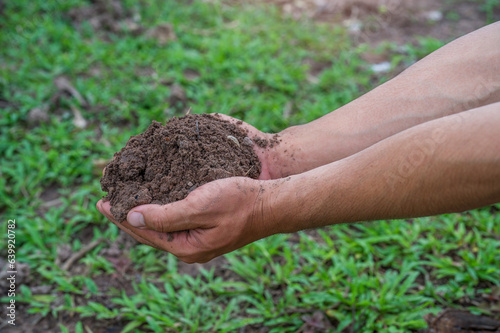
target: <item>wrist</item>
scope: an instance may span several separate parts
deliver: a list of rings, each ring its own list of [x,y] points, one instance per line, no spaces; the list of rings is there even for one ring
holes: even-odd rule
[[[310,189],[309,184],[310,178],[303,174],[272,180],[262,182],[261,187],[261,201],[260,205],[263,209],[258,213],[262,215],[261,224],[263,230],[266,236],[281,233],[292,233],[308,228],[312,215],[315,210],[314,204],[309,201],[311,197],[309,193]]]
[[[270,138],[278,141],[278,143],[269,148],[266,155],[269,168],[270,179],[277,179],[289,176],[290,175],[301,173],[299,159],[302,159],[297,155],[300,155],[301,147],[297,133],[297,128],[300,126],[292,126],[276,134],[270,136]]]
[[[291,233],[312,228],[316,228],[339,223],[353,222],[353,215],[358,209],[354,199],[359,196],[359,187],[352,184],[358,184],[363,172],[346,160],[342,160],[319,167],[303,173],[275,180],[264,182],[269,190],[265,190],[266,217],[264,224],[274,231],[269,234],[284,233]]]

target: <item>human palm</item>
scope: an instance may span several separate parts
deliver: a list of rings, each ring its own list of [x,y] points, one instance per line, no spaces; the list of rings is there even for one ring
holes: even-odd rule
[[[198,188],[189,194],[188,198],[166,205],[144,205],[133,208],[129,213],[127,221],[118,221],[112,216],[110,203],[100,200],[97,204],[98,210],[113,223],[143,244],[149,245],[161,250],[173,253],[186,262],[201,262],[210,260],[214,257],[231,251],[267,235],[264,231],[260,222],[263,217],[262,212],[258,208],[262,206],[256,203],[263,200],[262,194],[265,184],[260,181],[273,179],[273,175],[277,169],[272,164],[274,157],[274,150],[268,146],[264,148],[254,144],[253,148],[261,163],[261,173],[256,181],[245,177],[235,177],[213,181]],[[257,137],[269,141],[272,135],[260,131],[248,124],[226,115],[219,115],[224,119],[237,125],[248,133],[248,137],[252,139]],[[131,215],[135,212],[140,213],[144,225],[138,227]]]

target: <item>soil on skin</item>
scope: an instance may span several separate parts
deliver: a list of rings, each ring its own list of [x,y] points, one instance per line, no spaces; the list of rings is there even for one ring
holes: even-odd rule
[[[245,176],[256,179],[260,175],[261,169],[260,161],[252,149],[253,143],[241,128],[217,116],[204,115],[189,115],[179,118],[173,118],[164,126],[155,120],[144,133],[131,137],[124,148],[115,154],[113,159],[106,168],[105,174],[101,180],[102,189],[108,193],[103,199],[111,203],[111,212],[118,221],[124,221],[130,208],[145,204],[165,204],[184,199],[191,191],[204,184],[214,180],[237,176]]]

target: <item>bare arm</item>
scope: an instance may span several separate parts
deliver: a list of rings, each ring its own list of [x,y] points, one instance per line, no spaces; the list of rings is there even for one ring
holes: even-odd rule
[[[500,102],[424,123],[390,137],[352,156],[292,177],[287,181],[282,181],[280,187],[270,192],[267,199],[270,203],[265,214],[271,218],[263,222],[266,229],[268,223],[277,226],[274,232],[289,232],[337,223],[424,216],[473,209],[500,201]]]
[[[242,177],[227,178],[206,184],[195,190],[184,200],[163,206],[155,205],[145,205],[134,208],[128,215],[128,222],[117,223],[109,213],[109,202],[99,202],[98,207],[110,220],[141,242],[172,253],[187,262],[204,262],[264,237],[279,233],[290,232],[332,224],[383,219],[414,217],[472,209],[500,201],[500,102],[491,105],[430,121],[396,134],[354,155],[301,174],[275,180],[254,180]]]
[[[288,128],[281,132],[282,143],[269,155],[267,164],[271,167],[271,178],[277,178],[293,174],[297,174],[351,155],[392,135],[424,122],[492,103],[500,101],[500,21],[471,33],[452,42],[415,64],[398,76],[354,101],[323,117],[307,124]]]
[[[263,164],[262,180],[234,177],[208,183],[191,192],[186,199],[163,206],[145,205],[133,208],[125,222],[115,221],[110,213],[109,202],[98,201],[98,209],[119,227],[141,242],[172,253],[187,262],[203,262],[275,233],[289,232],[331,224],[371,220],[422,216],[471,209],[500,201],[500,102],[500,62],[500,22],[456,40],[410,68],[399,76],[355,101],[309,124],[290,128],[281,133],[282,142],[275,150],[257,151]]]

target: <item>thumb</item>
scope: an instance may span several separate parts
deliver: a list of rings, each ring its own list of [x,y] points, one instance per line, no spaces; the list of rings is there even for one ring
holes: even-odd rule
[[[190,211],[180,202],[164,205],[149,204],[136,207],[129,212],[127,216],[127,220],[130,225],[139,229],[145,229],[154,230],[161,233],[173,232],[194,229],[200,227],[194,223],[187,212]]]

